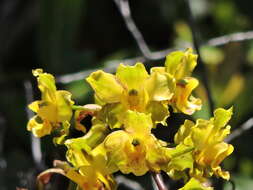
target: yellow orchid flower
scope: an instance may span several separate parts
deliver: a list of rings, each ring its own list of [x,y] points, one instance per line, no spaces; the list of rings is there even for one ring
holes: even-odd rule
[[[55,80],[52,75],[47,73],[43,73],[43,69],[37,69],[33,70],[33,74],[37,79],[39,88],[41,92],[41,100],[35,101],[28,106],[33,112],[38,114],[29,120],[27,127],[28,130],[33,132],[36,137],[41,137],[49,134],[55,129],[61,129],[61,124],[63,127],[64,133],[66,133],[68,129],[69,125],[69,121],[72,116],[72,110],[71,106],[75,103],[71,99],[71,95],[69,92],[61,90],[57,90],[55,84]]]
[[[81,171],[72,167],[66,162],[55,160],[54,163],[54,168],[47,169],[38,176],[37,179],[40,183],[46,184],[48,183],[50,179],[52,174],[60,174],[65,176],[78,185],[77,189],[84,190],[102,190],[100,189],[107,190],[116,190],[116,185],[115,181],[111,175],[104,176],[100,174],[102,173],[97,173],[97,170],[94,170],[94,167],[90,165],[83,168],[85,172],[79,172]]]
[[[101,106],[100,106],[96,104],[87,104],[83,106],[73,106],[73,110],[74,109],[76,110],[74,116],[75,125],[75,129],[76,129],[83,132],[84,133],[86,133],[86,128],[81,122],[83,119],[89,115],[90,116],[94,116],[101,110]]]
[[[106,190],[110,190],[115,189],[115,182],[111,174],[115,171],[115,168],[108,167],[107,162],[106,152],[102,145],[99,145],[102,139],[104,139],[107,130],[106,127],[100,124],[95,124],[92,128],[84,137],[72,139],[68,139],[65,143],[68,149],[66,156],[68,161],[75,167],[71,170],[75,170],[76,176],[74,179],[71,175],[66,176],[78,184],[80,188],[85,190],[88,189],[95,190],[99,190],[103,187]]]
[[[193,114],[196,111],[201,109],[201,100],[192,96],[191,94],[193,90],[197,87],[199,83],[197,79],[190,77],[192,72],[197,64],[197,55],[193,54],[192,49],[188,48],[185,52],[181,51],[177,51],[173,52],[166,56],[165,67],[154,67],[151,69],[151,73],[159,73],[165,75],[170,78],[172,78],[175,86],[173,91],[174,95],[168,103],[173,107],[174,111],[179,112],[179,111],[189,115]]]
[[[166,153],[167,150],[165,142],[160,141],[154,137],[151,133],[151,129],[153,124],[150,115],[145,114],[132,111],[128,111],[125,116],[124,130],[115,131],[108,135],[103,143],[107,153],[108,158],[110,163],[114,163],[119,169],[123,173],[127,174],[132,173],[138,176],[144,175],[148,171],[152,171],[159,172],[161,169],[160,165],[168,163],[169,158]]]
[[[198,119],[196,124],[188,120],[185,121],[184,125],[181,126],[179,130],[175,136],[175,142],[178,144],[183,143],[184,145],[194,147],[193,154],[194,159],[196,164],[194,165],[197,166],[190,171],[190,175],[194,177],[203,181],[205,180],[205,177],[211,176],[214,174],[227,180],[231,177],[228,172],[222,170],[220,166],[219,166],[222,161],[233,152],[233,146],[224,142],[224,140],[230,132],[230,126],[225,126],[230,119],[232,114],[232,108],[227,110],[220,108],[214,111],[214,117],[209,120]]]
[[[177,51],[173,52],[166,56],[165,69],[165,71],[175,77],[176,80],[178,81],[186,77],[192,76],[191,75],[192,71],[193,71],[197,64],[197,55],[192,53],[194,51],[190,48],[185,51],[186,52],[181,51]]]
[[[162,75],[158,73],[148,74],[143,64],[141,63],[137,63],[133,66],[126,66],[121,64],[118,68],[115,75],[110,74],[104,72],[100,70],[93,73],[87,78],[88,82],[95,91],[95,97],[98,104],[103,105],[102,113],[97,117],[103,118],[107,121],[112,128],[117,128],[121,125],[124,118],[125,112],[128,110],[136,111],[144,113],[152,113],[152,119],[154,123],[161,123],[166,124],[165,121],[169,114],[167,106],[164,101],[167,101],[171,99],[173,94],[172,91],[173,87],[170,87],[170,82],[167,76]]]
[[[169,54],[166,58],[165,67],[165,71],[173,76],[176,80],[176,87],[175,94],[171,100],[172,104],[172,108],[173,107],[175,111],[180,111],[184,113],[189,115],[193,114],[196,110],[200,110],[201,108],[201,100],[196,98],[191,95],[192,91],[198,86],[198,80],[194,78],[190,77],[192,72],[196,66],[197,64],[197,55],[196,55],[192,53],[192,49],[188,49],[184,52],[179,51]]]
[[[188,181],[188,176],[186,172],[187,170],[185,169],[192,169],[193,167],[194,161],[193,157],[192,152],[194,149],[193,147],[187,146],[183,144],[180,144],[175,147],[176,148],[172,148],[167,152],[168,156],[169,154],[170,160],[167,164],[168,165],[163,166],[163,171],[165,171],[170,177],[171,178],[175,180],[184,179],[184,181]]]

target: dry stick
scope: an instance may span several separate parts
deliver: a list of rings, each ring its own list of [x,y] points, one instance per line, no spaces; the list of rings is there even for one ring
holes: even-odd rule
[[[120,184],[121,184],[131,189],[136,190],[144,190],[144,188],[137,182],[125,177],[125,176],[120,175],[115,178],[115,179],[119,185]]]
[[[229,182],[231,184],[232,188],[230,189],[235,190],[236,190],[236,186],[234,181],[230,179]]]
[[[231,42],[239,42],[248,40],[252,40],[253,38],[253,31],[248,31],[246,32],[240,32],[232,34],[230,34],[214,38],[211,39],[206,42],[206,45],[215,46],[219,46],[227,44]]]
[[[104,67],[93,69],[83,71],[69,74],[67,74],[56,77],[56,82],[59,83],[63,84],[67,84],[74,81],[81,80],[88,76],[91,73],[98,70],[98,69],[102,69],[103,71],[111,73],[114,72],[117,67],[119,63],[123,63],[129,65],[133,65],[137,62],[145,62],[151,59],[148,59],[143,56],[140,56],[138,57],[128,59],[120,60],[116,60],[108,61],[104,66]],[[155,59],[157,60],[162,59],[168,54],[171,52],[180,49],[173,48],[169,48],[171,49],[166,49],[161,51],[155,52],[153,53],[158,55],[160,56]]]
[[[196,50],[198,55],[199,55],[199,59],[198,60],[200,64],[199,63],[199,68],[201,72],[200,72],[202,79],[204,87],[205,86],[207,94],[208,101],[209,105],[210,113],[214,110],[214,104],[211,93],[210,87],[208,83],[207,69],[206,68],[201,56],[199,47],[200,43],[200,34],[197,28],[197,26],[193,15],[192,12],[190,5],[190,0],[185,0],[189,18],[189,22],[192,32],[194,46]]]
[[[143,57],[147,60],[157,60],[163,58],[170,52],[171,52],[171,49],[167,49],[155,52],[152,52],[144,39],[143,35],[142,34],[136,25],[133,18],[132,17],[131,11],[128,0],[114,0],[114,1],[118,8],[123,18],[127,28],[130,32],[138,46],[143,55]]]
[[[131,15],[131,11],[128,0],[114,0],[114,1],[118,8],[125,22],[127,28],[130,32],[134,38],[139,48],[144,56],[145,57],[149,59],[153,59],[152,58],[151,52],[141,33],[137,27]]]
[[[95,69],[92,69],[84,71],[68,74],[62,75],[57,77],[56,80],[58,83],[65,84],[75,81],[84,79],[86,77],[91,73],[97,70],[98,69],[102,69],[107,72],[114,72],[119,62],[124,63],[130,65],[132,65],[137,62],[145,62],[149,60],[143,56],[121,60],[114,60],[107,62],[107,64],[103,67]],[[248,32],[243,32],[225,35],[223,36],[213,38],[204,43],[200,45],[219,46],[225,45],[232,42],[240,42],[244,41],[251,40],[253,39],[253,31],[246,31]],[[159,51],[152,52],[153,55],[157,55],[155,60],[159,60],[162,59],[169,53],[176,50],[182,50],[185,48],[190,46],[190,44],[189,43],[185,43],[185,47],[177,48],[170,48]]]
[[[233,131],[225,140],[226,142],[230,142],[241,135],[246,131],[252,128],[253,126],[253,117],[249,119],[245,122],[238,128]]]
[[[154,180],[158,188],[158,190],[169,190],[164,183],[162,177],[160,173],[157,173],[153,172],[151,173]]]
[[[32,156],[36,166],[38,170],[43,170],[45,166],[44,165],[42,158],[41,144],[40,139],[33,136],[33,134],[31,134],[31,142]],[[24,82],[24,87],[25,91],[26,103],[29,104],[33,101],[33,94],[32,85],[31,81],[27,80],[25,81]],[[28,120],[33,117],[34,114],[32,112],[28,107],[26,107],[26,111],[27,117]]]

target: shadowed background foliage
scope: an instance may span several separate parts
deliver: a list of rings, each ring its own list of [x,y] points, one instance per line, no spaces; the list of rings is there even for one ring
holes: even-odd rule
[[[35,181],[34,177],[42,168],[51,167],[53,159],[64,159],[64,148],[52,145],[50,136],[42,139],[42,146],[44,166],[39,167],[34,164],[31,151],[31,142],[30,133],[26,131],[27,116],[25,109],[27,104],[24,88],[24,81],[29,80],[35,81],[31,75],[31,69],[40,68],[57,76],[92,69],[100,68],[109,64],[111,60],[119,60],[142,55],[135,42],[125,25],[124,21],[113,0],[3,0],[0,3],[0,107],[0,190],[13,189],[17,186],[33,189]],[[212,96],[216,107],[226,107],[234,106],[234,116],[230,123],[233,131],[253,115],[253,39],[242,42],[230,43],[219,47],[201,46],[200,51],[206,67]],[[180,48],[192,42],[192,36],[188,21],[189,16],[186,10],[185,1],[165,0],[130,0],[132,15],[139,29],[142,33],[151,50],[159,50],[171,47]],[[253,30],[253,3],[249,0],[191,0],[191,6],[203,43],[211,38],[237,32]],[[250,146],[252,142],[253,132],[250,130],[231,142],[235,147],[234,154],[224,162],[224,167],[231,171],[237,190],[251,190],[253,186],[253,150]],[[80,80],[58,86],[72,92],[74,100],[80,104],[93,103],[92,90],[84,80]],[[180,124],[182,124],[185,116],[178,114],[173,114],[168,121],[169,128],[158,127],[154,132],[165,140],[170,141]],[[206,119],[210,116],[205,88],[201,85],[196,91],[196,95],[202,98],[204,103],[203,110],[196,113],[193,118],[201,117]],[[48,189],[67,189],[69,183],[64,179],[56,176]],[[147,189],[151,189],[150,175],[136,179],[130,174],[129,178],[140,181]],[[145,63],[147,67],[162,65],[165,60],[161,60],[149,61]],[[230,185],[214,180],[217,189],[231,189]],[[172,189],[180,186],[180,183],[171,182],[165,177]],[[198,79],[201,71],[197,69],[195,74]],[[34,89],[35,97],[39,97],[39,91]]]

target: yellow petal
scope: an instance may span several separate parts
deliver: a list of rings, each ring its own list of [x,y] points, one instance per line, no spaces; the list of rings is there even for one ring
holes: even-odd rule
[[[37,113],[39,109],[39,104],[43,103],[41,102],[43,101],[36,101],[32,102],[32,103],[28,105],[29,109],[30,109],[34,112]]]
[[[52,125],[48,122],[46,121],[42,121],[40,117],[36,116],[34,116],[34,117],[30,119],[27,125],[27,130],[29,131],[33,131],[31,132],[35,135],[34,136],[38,137],[42,137],[51,133],[52,129]]]
[[[166,56],[166,60],[165,64],[166,72],[170,73],[172,75],[178,80],[185,78],[183,77],[187,77],[191,76],[191,73],[197,64],[197,55],[192,53],[192,49],[188,49],[184,52],[181,51],[177,51],[173,52]]]
[[[125,116],[124,126],[125,130],[129,133],[134,133],[134,135],[139,137],[141,138],[145,138],[146,135],[150,135],[151,134],[151,130],[153,126],[151,118],[151,114],[147,115],[146,114],[132,111],[128,110]]]
[[[108,104],[104,106],[103,106],[102,110],[98,113],[97,118],[108,124],[110,128],[121,128],[124,121],[126,110],[125,106],[120,103],[117,103],[113,104]]]
[[[187,139],[185,138],[189,136],[192,131],[193,126],[195,125],[192,121],[188,120],[185,120],[185,121],[183,125],[181,125],[174,138],[174,140],[176,144],[185,143],[187,145],[191,145],[189,144],[184,142],[185,139]]]
[[[233,110],[232,106],[230,109],[226,110],[222,108],[219,108],[214,111],[214,125],[219,128],[224,127],[231,118]]]
[[[202,184],[196,179],[195,178],[191,178],[189,182],[183,187],[178,190],[213,190],[213,188],[211,187],[206,187]]]
[[[69,121],[71,119],[72,115],[72,107],[71,107],[74,103],[71,99],[71,93],[67,91],[66,91],[61,90],[56,92],[56,98],[57,104],[56,102],[57,108],[57,120],[58,122]]]
[[[83,132],[84,133],[86,132],[86,128],[81,122],[84,117],[86,117],[87,114],[84,114],[83,116],[83,111],[81,110],[76,110],[74,115],[75,121],[75,129],[76,129]]]
[[[58,122],[57,109],[55,102],[42,101],[41,100],[39,105],[38,103],[39,109],[37,113],[43,120],[47,120],[54,123]]]
[[[137,63],[133,66],[126,66],[122,64],[121,63],[116,72],[116,76],[123,85],[128,91],[133,90],[137,90],[137,92],[139,88],[143,86],[144,82],[148,77],[149,76],[143,64],[141,63]]]
[[[172,97],[174,92],[175,86],[175,81],[170,75],[162,74],[157,73],[159,72],[154,72],[150,75],[152,76],[147,80],[146,87],[148,93],[151,100],[154,101],[161,101],[170,100]]]
[[[166,173],[167,171],[171,177],[176,178],[179,176],[174,176],[175,171],[181,172],[182,172],[186,169],[192,169],[193,167],[194,161],[193,157],[192,152],[194,149],[191,147],[186,146],[182,144],[180,144],[175,147],[175,148],[170,150],[169,152],[170,156],[170,161],[166,169]]]
[[[155,72],[162,74],[166,73],[165,68],[166,67],[152,67],[150,70],[150,72],[151,74]]]
[[[154,125],[153,126],[155,128],[157,123],[161,123],[162,125],[167,126],[167,124],[166,120],[170,115],[170,113],[168,109],[168,105],[161,103],[163,102],[157,102],[153,101],[149,103],[146,108],[146,114],[151,114],[151,117]]]
[[[214,151],[216,149],[217,152],[213,160],[212,161],[212,165],[210,166],[214,167],[218,166],[223,160],[233,152],[234,148],[232,145],[222,142],[213,147]],[[210,152],[212,152],[211,149]]]
[[[172,100],[173,104],[175,101],[175,107],[174,107],[176,111],[178,110],[184,113],[189,115],[193,114],[196,110],[200,110],[201,108],[201,100],[192,96],[191,95],[192,91],[197,87],[199,83],[197,82],[199,81],[194,78],[186,78],[182,81],[183,82],[179,81],[176,88],[175,94]]]
[[[122,94],[123,93],[123,89],[122,87],[116,79],[114,75],[107,73],[104,72],[100,70],[95,72],[94,72],[86,79],[91,86],[94,90],[96,94],[97,97],[102,101],[108,103],[112,103],[119,102]]]
[[[144,112],[147,104],[149,100],[148,94],[146,90],[145,89],[141,89],[137,90],[133,89],[129,91],[124,91],[124,96],[122,96],[121,102],[123,106],[124,106],[126,110],[131,110],[140,112]]]
[[[65,142],[66,147],[67,145],[68,150],[66,156],[67,160],[76,168],[79,168],[85,166],[89,166],[90,164],[89,160],[89,156],[87,152],[86,152],[89,148],[87,144],[86,143],[85,139],[78,138],[76,139],[69,139],[66,141]]]
[[[43,73],[43,70],[41,69],[37,69],[32,71],[34,76],[38,77],[37,78],[38,84],[38,86],[42,94],[42,100],[49,101],[55,101],[55,97],[54,93],[56,92],[55,80],[53,76],[52,75],[47,73]]]
[[[125,174],[132,173],[138,176],[143,175],[149,170],[145,159],[145,149],[141,148],[144,146],[134,144],[134,140],[131,136],[131,135],[122,130],[118,131],[116,131],[107,136],[104,143],[109,158],[109,162],[111,163],[115,163],[121,172]]]

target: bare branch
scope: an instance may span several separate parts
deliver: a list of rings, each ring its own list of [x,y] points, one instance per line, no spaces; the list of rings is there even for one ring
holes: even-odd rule
[[[99,69],[102,69],[107,72],[114,72],[117,67],[119,63],[124,63],[130,65],[132,65],[137,62],[145,62],[150,60],[150,59],[143,56],[132,58],[121,60],[114,60],[107,62],[107,63],[104,67],[93,69],[83,71],[59,76],[56,78],[56,82],[60,83],[65,84],[75,81],[84,79],[86,77],[91,73]],[[202,44],[202,46],[205,45],[216,46],[220,46],[224,45],[228,43],[250,40],[252,40],[253,38],[253,31],[249,31],[247,32],[243,32],[232,34],[227,35],[214,38],[213,38]],[[165,49],[160,51],[152,52],[152,54],[156,58],[152,60],[157,60],[164,59],[166,55],[173,51],[178,50],[182,50],[186,48],[188,46],[192,45],[187,43],[186,42],[185,47],[177,48],[171,48]]]
[[[208,102],[209,104],[209,113],[211,113],[214,108],[214,102],[213,100],[211,91],[208,78],[207,70],[206,66],[203,61],[202,56],[200,52],[200,33],[198,29],[197,24],[194,17],[192,12],[190,0],[185,0],[186,4],[186,7],[188,12],[189,24],[191,28],[193,39],[194,46],[199,57],[198,56],[198,60],[199,64],[198,65],[200,72],[201,70],[200,75],[202,79],[203,84],[206,90]]]
[[[156,173],[152,172],[152,176],[157,186],[158,190],[168,190],[168,189],[165,185],[163,181],[162,177],[160,173]]]
[[[139,48],[144,56],[145,57],[149,59],[153,59],[153,57],[151,54],[151,52],[146,42],[145,41],[143,36],[137,27],[133,19],[131,14],[131,10],[129,5],[129,1],[127,0],[114,0],[114,1],[118,8],[125,22],[127,28],[131,33],[135,40]]]
[[[144,190],[144,188],[137,182],[125,177],[125,176],[120,175],[115,178],[115,179],[119,185],[120,184],[121,184],[131,189],[136,190]]]
[[[149,47],[144,38],[142,34],[136,25],[132,17],[131,11],[128,0],[114,0],[114,1],[118,8],[125,22],[127,28],[130,32],[131,34],[134,38],[139,48],[143,55],[142,59],[147,60],[158,60],[165,57],[171,50],[171,48],[155,52],[150,51]]]
[[[120,60],[116,60],[108,61],[107,64],[104,65],[104,67],[93,69],[83,71],[69,74],[64,75],[56,77],[56,82],[59,83],[66,84],[74,81],[81,80],[88,76],[91,73],[97,70],[101,69],[106,72],[111,72],[109,73],[115,72],[115,70],[118,66],[119,63],[123,63],[128,65],[132,65],[136,63],[137,62],[145,62],[151,60],[146,58],[143,56],[139,56],[141,57],[137,57],[128,59]],[[169,48],[171,49],[167,49],[160,51],[154,52],[153,54],[157,56],[156,60],[162,59],[168,54],[171,52],[180,49],[173,48]]]
[[[137,57],[128,59],[120,60],[116,60],[108,61],[104,66],[104,67],[93,69],[83,71],[75,73],[63,75],[56,78],[56,82],[59,83],[66,84],[74,81],[81,80],[88,76],[91,73],[97,70],[101,69],[106,72],[111,72],[109,73],[115,72],[115,70],[118,66],[119,63],[123,63],[129,65],[133,65],[137,62],[145,62],[149,60],[149,59],[146,58],[141,56],[139,57]],[[157,56],[157,60],[164,58],[166,55],[173,51],[178,50],[174,48],[169,48],[171,49],[167,49],[160,51],[152,53],[155,54]]]
[[[39,138],[37,138],[31,134],[31,146],[33,159],[38,169],[42,169],[44,168],[44,164],[42,159],[41,142]],[[26,99],[26,103],[29,104],[33,101],[33,96],[32,83],[29,81],[25,81],[24,83],[25,95]],[[26,111],[27,117],[28,120],[33,117],[34,114],[33,114],[31,110],[28,109],[28,107],[26,107]]]
[[[234,181],[235,180],[230,179],[229,182],[231,184],[232,188],[230,189],[235,190],[236,190],[236,185]]]
[[[216,46],[220,46],[233,42],[239,42],[248,40],[252,40],[253,38],[253,31],[249,31],[245,32],[241,32],[232,34],[225,35],[220,37],[213,38],[207,41],[205,45]]]
[[[241,135],[245,132],[253,127],[253,117],[249,119],[238,128],[233,131],[226,139],[226,140],[224,141],[229,142],[233,140]]]

